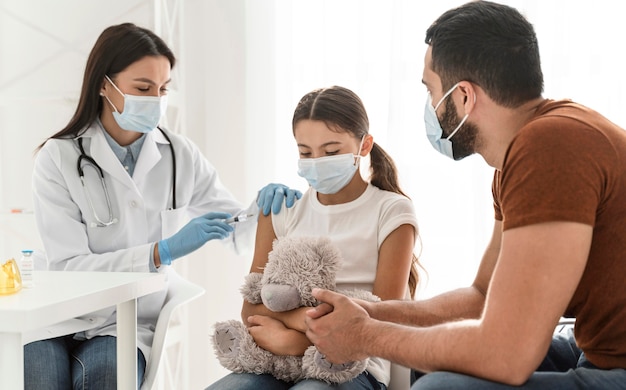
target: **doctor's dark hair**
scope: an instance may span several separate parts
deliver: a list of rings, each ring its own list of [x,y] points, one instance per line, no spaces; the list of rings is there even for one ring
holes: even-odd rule
[[[500,105],[510,108],[515,108],[530,100],[540,97],[543,91],[543,79],[538,42],[533,26],[515,8],[487,1],[473,1],[444,13],[427,29],[425,41],[432,49],[432,64],[427,64],[441,78],[442,90],[447,90],[460,81],[469,81],[481,87],[493,101]]]
[[[61,138],[74,137],[78,135],[94,122],[102,111],[102,100],[100,93],[106,75],[113,79],[119,73],[135,62],[147,56],[165,56],[169,61],[172,69],[176,62],[174,54],[163,40],[151,31],[131,23],[124,23],[106,28],[99,36],[88,57],[84,74],[82,87],[76,111],[67,126],[49,138]]]
[[[329,129],[338,132],[346,132],[352,134],[354,138],[360,141],[365,135],[369,134],[369,119],[362,100],[352,91],[346,88],[338,86],[313,90],[302,97],[294,111],[292,122],[292,130],[295,136],[295,127],[300,120],[312,120],[324,122]],[[409,197],[400,189],[396,166],[392,159],[375,141],[370,154],[370,182],[378,188],[403,195]],[[409,290],[413,298],[419,278],[417,270],[418,260],[414,254],[409,279]]]

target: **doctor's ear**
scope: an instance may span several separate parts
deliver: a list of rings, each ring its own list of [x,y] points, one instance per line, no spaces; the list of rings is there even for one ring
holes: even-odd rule
[[[107,93],[107,88],[111,88],[109,83],[106,78],[104,78],[101,84],[99,96],[105,96],[106,91]]]

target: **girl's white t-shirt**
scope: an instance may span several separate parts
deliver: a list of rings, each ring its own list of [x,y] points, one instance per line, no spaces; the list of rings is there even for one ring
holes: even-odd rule
[[[380,189],[369,183],[365,192],[354,201],[336,205],[324,205],[319,202],[316,191],[310,188],[292,208],[282,208],[280,213],[272,216],[274,232],[278,238],[285,236],[293,237],[302,236],[327,236],[339,249],[343,258],[343,263],[337,274],[336,282],[338,290],[362,289],[372,291],[378,263],[378,253],[381,245],[389,234],[400,226],[406,224],[413,226],[417,240],[418,228],[414,208],[410,199],[399,194]],[[390,366],[388,361],[377,358],[371,358],[367,370],[380,382],[388,384],[390,376]],[[407,286],[406,298],[409,298]]]

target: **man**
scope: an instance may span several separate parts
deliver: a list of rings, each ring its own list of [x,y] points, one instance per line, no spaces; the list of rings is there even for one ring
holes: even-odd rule
[[[502,389],[517,386],[527,389],[626,389],[626,132],[597,113],[570,101],[556,101],[542,98],[543,83],[537,39],[533,27],[515,8],[479,0],[448,11],[430,26],[426,34],[427,47],[423,80],[430,96],[426,108],[427,137],[438,151],[457,160],[478,152],[495,171],[493,183],[495,218],[493,236],[485,252],[473,285],[422,301],[356,302],[330,291],[315,290],[316,297],[326,303],[308,312],[308,336],[330,361],[339,363],[376,355],[427,373],[413,385],[413,389]],[[560,316],[576,317],[575,336],[553,335]]]

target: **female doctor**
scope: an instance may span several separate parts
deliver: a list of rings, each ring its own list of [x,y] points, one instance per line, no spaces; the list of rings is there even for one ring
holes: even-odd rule
[[[42,144],[36,158],[33,179],[35,216],[51,270],[75,271],[174,272],[170,267],[173,261],[194,251],[211,239],[227,239],[237,250],[252,247],[259,208],[267,215],[272,210],[277,213],[285,197],[289,208],[301,194],[278,184],[270,184],[260,191],[257,201],[246,210],[222,184],[214,168],[190,140],[159,127],[158,123],[167,106],[167,89],[175,57],[164,41],[149,30],[127,23],[105,28],[89,55],[77,109],[67,126]],[[85,324],[79,328],[47,330],[45,336],[33,336],[24,349],[26,389],[116,389],[116,317],[114,307],[79,318]],[[156,322],[167,292],[164,290],[139,299],[137,307],[139,385],[142,380]],[[233,216],[243,220],[251,214],[256,216],[237,224],[228,223]]]

